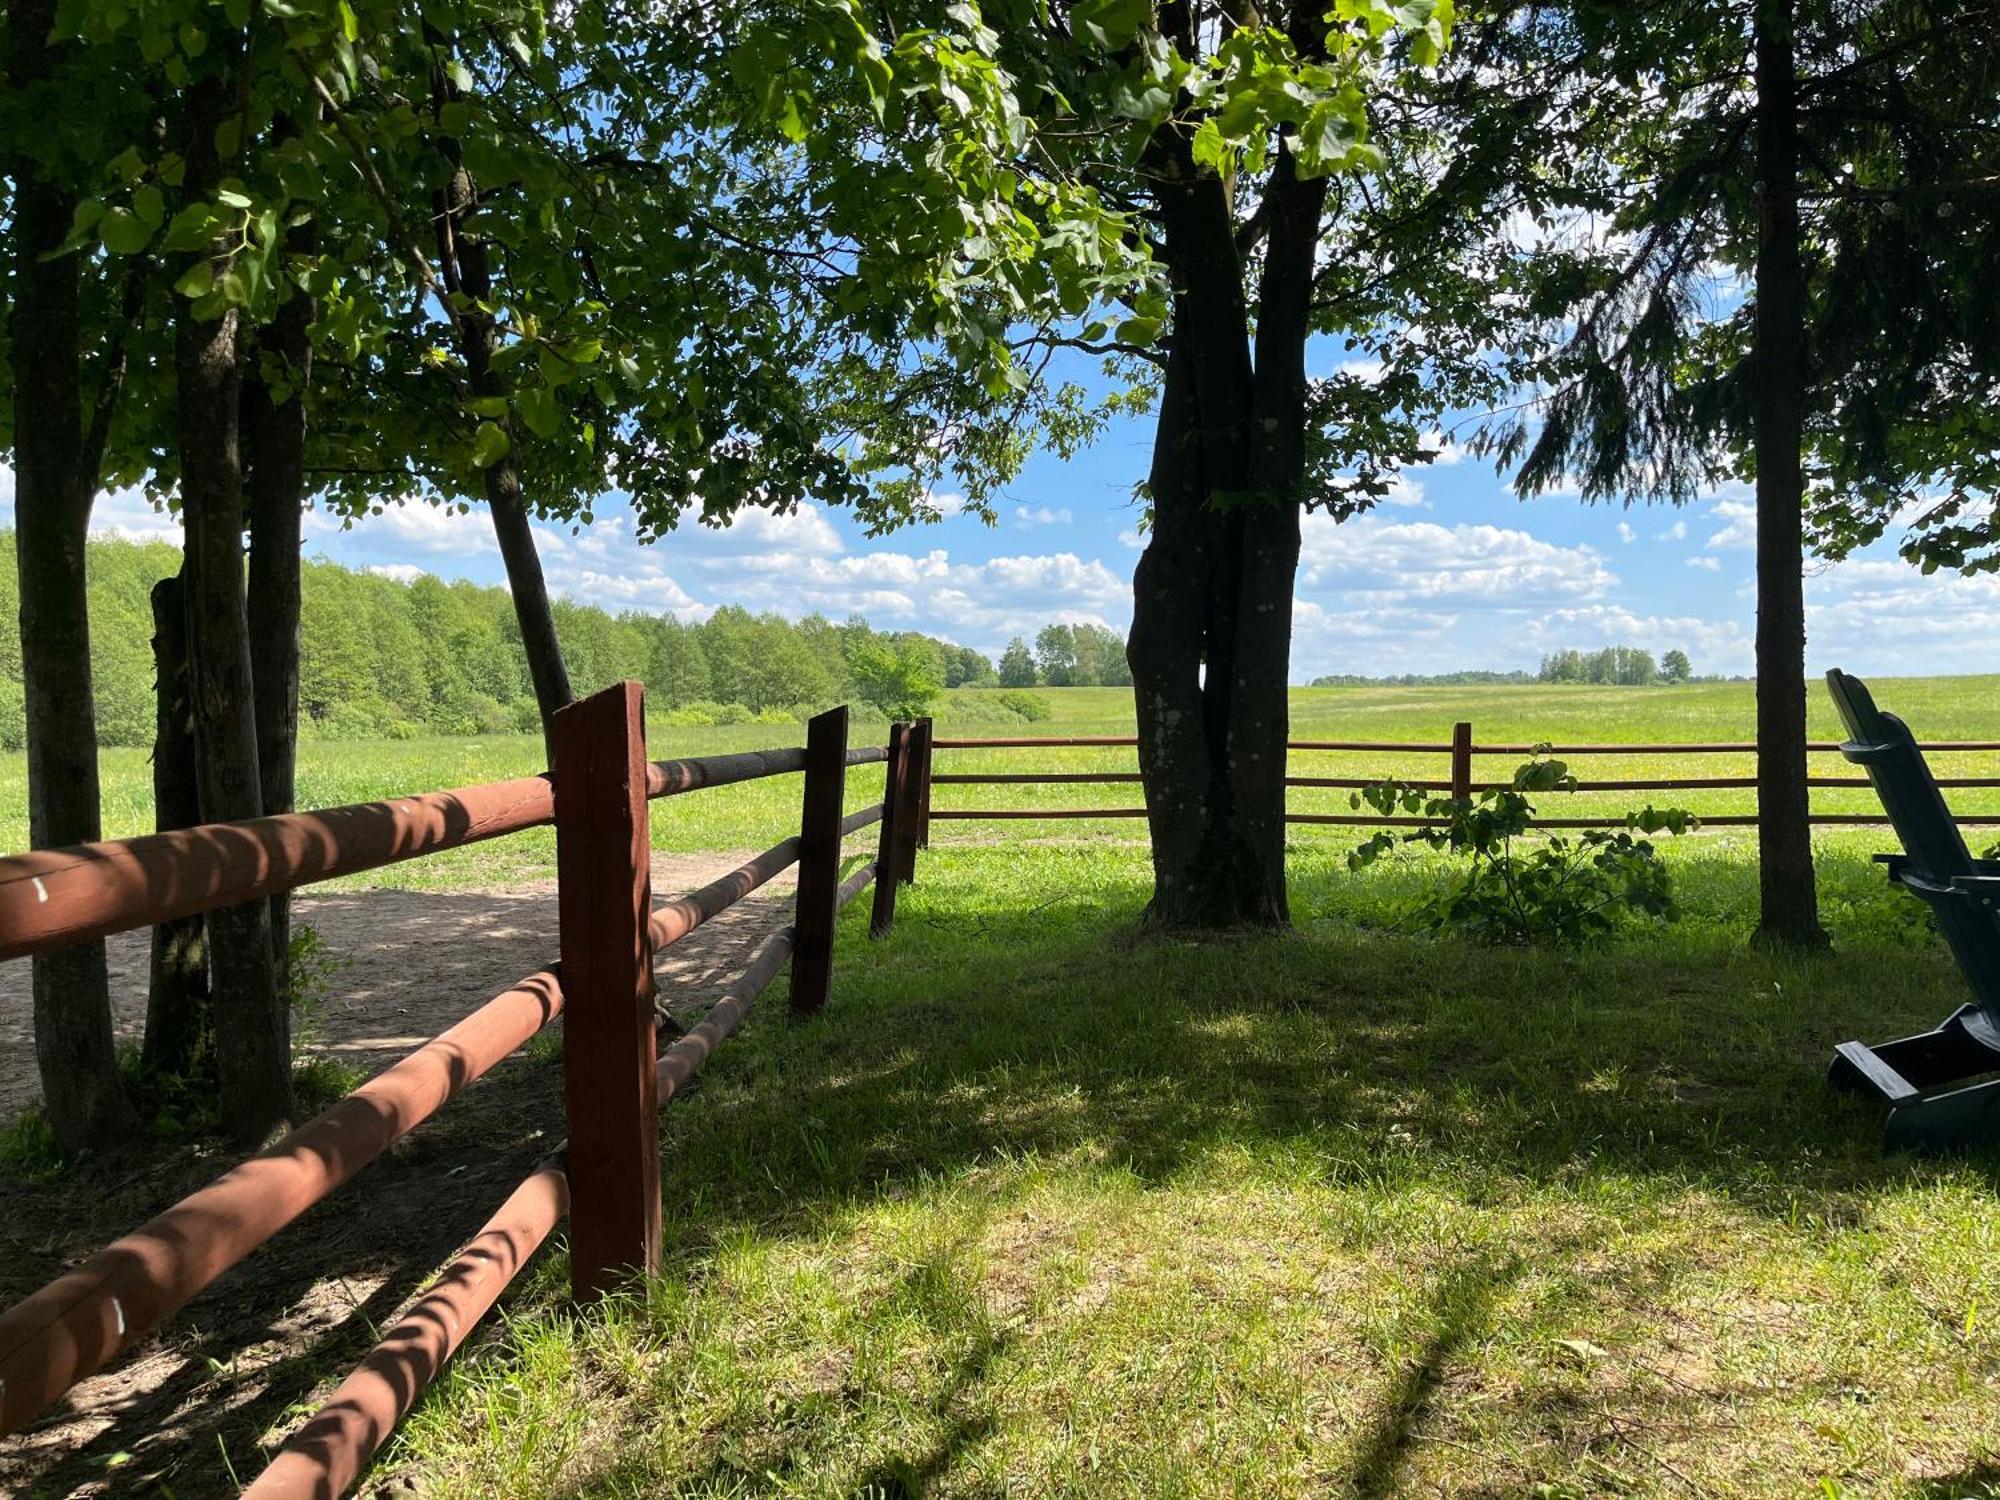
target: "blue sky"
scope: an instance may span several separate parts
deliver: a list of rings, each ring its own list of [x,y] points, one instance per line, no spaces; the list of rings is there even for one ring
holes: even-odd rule
[[[1731,487],[1683,509],[1583,507],[1572,494],[1519,501],[1488,465],[1448,448],[1441,462],[1410,472],[1388,503],[1346,524],[1309,516],[1297,593],[1293,679],[1336,671],[1375,675],[1468,668],[1533,668],[1548,649],[1623,644],[1688,651],[1698,672],[1749,673],[1755,628],[1749,492]],[[1093,449],[1071,462],[1038,456],[1011,490],[996,528],[952,511],[953,497],[939,496],[944,518],[872,540],[843,512],[807,507],[793,515],[746,514],[727,532],[689,527],[642,548],[622,502],[604,503],[590,532],[541,525],[543,563],[555,591],[612,609],[668,610],[690,619],[731,603],[788,614],[860,612],[879,628],[920,628],[997,654],[1008,640],[1054,618],[1126,628],[1139,541],[1130,489],[1147,468],[1151,421],[1119,421]],[[1814,566],[1808,581],[1809,666],[1880,674],[1991,670],[1991,640],[2000,630],[2000,578],[1924,577],[1894,556],[1893,539],[1838,567]],[[353,566],[498,583],[504,578],[487,519],[411,504],[345,529],[318,515],[308,518],[308,549]],[[94,523],[102,530],[178,540],[171,523],[134,494],[102,498]],[[11,524],[11,477],[0,469],[0,524]],[[1939,610],[1952,615],[1952,629],[1935,628]]]

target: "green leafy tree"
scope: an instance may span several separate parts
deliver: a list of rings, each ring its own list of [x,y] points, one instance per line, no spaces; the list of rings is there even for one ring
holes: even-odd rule
[[[1961,99],[1994,97],[1991,5],[1846,6],[1823,0],[1737,0],[1729,4],[1555,7],[1534,89],[1568,79],[1575,156],[1605,164],[1587,201],[1617,230],[1549,304],[1568,341],[1529,420],[1507,426],[1501,451],[1525,455],[1516,485],[1530,495],[1568,477],[1587,497],[1689,501],[1722,477],[1754,482],[1757,500],[1757,713],[1761,944],[1821,948],[1808,815],[1802,562],[1807,508],[1849,540],[1868,531],[1830,518],[1860,515],[1923,469],[1918,451],[1965,456],[1980,443],[1887,437],[1893,428],[1970,435],[1990,423],[1991,322],[1968,281],[1990,235],[1911,228],[1901,221],[1920,204],[1991,205],[1990,195],[1947,192],[1969,161],[1993,161],[1992,123],[1962,114]],[[1707,293],[1719,265],[1749,293],[1718,313]]]
[[[866,703],[893,720],[911,721],[924,715],[944,688],[937,651],[922,640],[908,639],[889,645],[873,642],[860,648],[849,661],[858,691]]]
[[[1659,675],[1662,681],[1671,684],[1684,684],[1691,680],[1693,673],[1691,661],[1686,652],[1677,647],[1665,652],[1661,659]]]
[[[1000,660],[998,671],[998,683],[1004,688],[1026,688],[1036,686],[1039,681],[1035,659],[1023,638],[1015,637],[1008,644]]]
[[[1053,623],[1042,628],[1036,637],[1035,650],[1036,663],[1041,681],[1052,688],[1077,685],[1078,656],[1075,638],[1070,625]]]

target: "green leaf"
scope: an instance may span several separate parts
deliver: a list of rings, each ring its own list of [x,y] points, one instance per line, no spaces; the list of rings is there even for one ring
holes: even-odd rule
[[[348,0],[338,0],[337,11],[343,37],[350,43],[358,41],[360,32],[357,16]]]
[[[1152,21],[1152,0],[1082,0],[1070,11],[1069,22],[1072,34],[1108,50],[1116,51],[1130,45],[1140,29]]]
[[[1163,318],[1150,316],[1133,316],[1121,322],[1117,330],[1117,342],[1141,346],[1149,345],[1157,339],[1164,325]]]
[[[133,190],[131,204],[133,212],[151,229],[157,229],[164,219],[165,199],[159,188],[147,182]]]
[[[505,458],[510,450],[511,444],[505,429],[491,421],[481,421],[474,437],[472,456],[474,464],[482,470],[488,469]]]
[[[105,214],[98,227],[101,241],[109,252],[121,255],[135,255],[145,250],[152,237],[152,229],[136,214],[125,208],[113,208]]]
[[[191,299],[203,297],[211,291],[214,279],[212,264],[205,260],[192,265],[174,284],[176,292]]]
[[[554,392],[545,387],[530,387],[520,392],[516,404],[522,420],[536,436],[545,439],[553,438],[560,425],[561,409]]]

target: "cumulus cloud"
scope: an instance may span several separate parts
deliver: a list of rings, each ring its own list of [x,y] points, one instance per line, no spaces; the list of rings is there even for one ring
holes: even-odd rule
[[[1708,555],[1701,555],[1684,559],[1685,566],[1696,569],[1713,573],[1720,572],[1722,567],[1721,559]]]
[[[1031,507],[1024,505],[1016,505],[1013,519],[1017,528],[1028,529],[1039,526],[1060,525],[1071,525],[1074,519],[1072,511],[1067,508],[1053,509],[1046,505]]]
[[[1688,534],[1688,527],[1685,520],[1678,520],[1671,525],[1657,534],[1658,540],[1669,541],[1677,541],[1685,539]]]
[[[1629,544],[1636,540],[1637,532],[1630,524],[1624,521],[1619,521],[1616,528],[1617,534],[1621,542]]]
[[[1317,513],[1305,521],[1300,581],[1304,591],[1341,593],[1382,604],[1416,600],[1460,602],[1520,608],[1599,597],[1618,582],[1594,548],[1553,544],[1520,529],[1464,524],[1455,526],[1363,516],[1340,525]]]

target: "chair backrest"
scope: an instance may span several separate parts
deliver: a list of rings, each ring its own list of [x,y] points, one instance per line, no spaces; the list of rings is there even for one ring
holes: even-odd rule
[[[1907,855],[1907,873],[1940,885],[1958,876],[1974,874],[1978,868],[1908,726],[1896,716],[1878,709],[1863,681],[1836,669],[1827,673],[1828,689],[1851,738],[1841,747],[1845,757],[1864,768]],[[2000,916],[1984,905],[1958,896],[1931,900],[1948,943],[1980,1005],[2000,1023]]]

